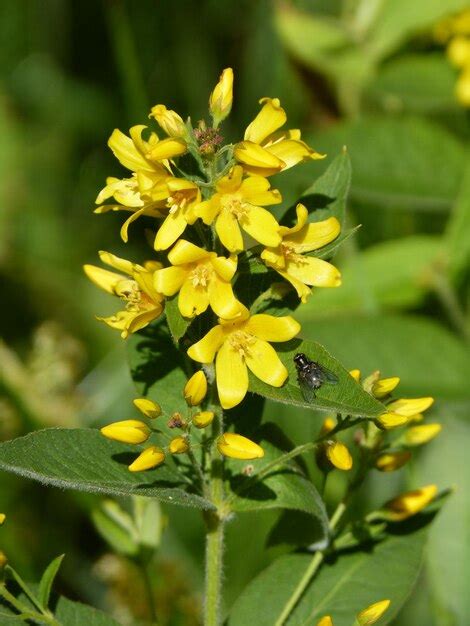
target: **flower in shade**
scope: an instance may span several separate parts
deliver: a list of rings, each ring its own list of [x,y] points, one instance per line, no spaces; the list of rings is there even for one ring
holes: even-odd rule
[[[228,175],[221,178],[216,185],[216,192],[211,198],[200,203],[194,210],[194,214],[199,217],[209,226],[215,221],[215,229],[222,244],[231,252],[239,252],[245,249],[241,229],[254,239],[265,246],[276,246],[282,241],[279,232],[279,225],[273,215],[267,210],[261,207],[277,204],[282,201],[280,193],[276,190],[271,190],[269,180],[260,176],[253,176],[243,180],[243,169],[239,166],[235,166]]]
[[[407,429],[403,436],[403,443],[408,446],[418,446],[427,443],[437,436],[442,431],[442,425],[438,423],[433,423],[429,424],[424,424],[416,426],[413,426]]]
[[[356,621],[359,626],[371,626],[377,622],[388,609],[391,603],[389,599],[386,599],[375,603],[367,607],[360,612],[356,617]]]
[[[142,266],[116,256],[102,250],[99,254],[101,261],[119,271],[114,272],[92,265],[84,265],[84,270],[89,279],[102,289],[111,294],[120,297],[125,303],[125,309],[112,316],[104,318],[97,318],[113,328],[120,330],[122,338],[127,338],[129,334],[136,332],[161,315],[163,308],[163,295],[156,291],[153,284],[153,274],[155,270],[161,268],[161,264],[154,261],[147,262]]]
[[[395,498],[387,503],[382,511],[384,518],[392,521],[402,521],[418,513],[428,505],[435,497],[437,493],[437,485],[429,485],[418,489],[405,493]]]
[[[345,471],[349,471],[353,465],[353,459],[347,447],[342,443],[338,441],[330,441],[332,442],[327,442],[325,452],[328,459],[335,468]]]
[[[4,523],[6,519],[6,515],[2,513],[0,513],[0,525],[4,525],[2,524]]]
[[[217,439],[217,447],[220,453],[224,456],[231,458],[246,460],[251,460],[261,458],[264,456],[264,451],[259,445],[247,438],[241,435],[233,433],[225,433]]]
[[[127,468],[132,472],[137,472],[152,469],[165,461],[165,453],[159,446],[150,446],[143,451]]]
[[[408,451],[398,451],[396,452],[387,452],[382,454],[376,459],[375,463],[375,467],[379,470],[383,472],[390,472],[395,471],[399,469],[405,465],[411,457],[411,453]]]
[[[210,96],[209,101],[209,109],[214,122],[214,128],[217,128],[220,122],[224,120],[230,113],[232,107],[233,97],[233,83],[234,77],[232,68],[226,68],[223,71],[216,86]]]
[[[341,276],[339,271],[331,264],[319,258],[308,256],[304,254],[321,248],[335,239],[340,231],[340,222],[334,217],[315,223],[308,223],[308,211],[304,205],[298,204],[296,208],[297,218],[297,224],[292,227],[280,226],[279,233],[281,237],[281,241],[277,246],[265,248],[261,253],[261,257],[267,266],[272,268],[276,271],[293,285],[302,301],[306,301],[311,292],[310,286],[323,287],[336,287],[341,285]]]
[[[181,454],[186,453],[189,449],[189,444],[187,438],[183,436],[177,436],[170,441],[169,445],[169,449],[170,453],[175,454]]]
[[[207,393],[207,380],[204,371],[200,370],[195,372],[187,382],[184,388],[183,394],[186,401],[189,406],[199,406],[204,399]]]
[[[202,411],[194,415],[192,419],[192,424],[197,428],[201,429],[205,428],[213,422],[214,418],[214,412],[210,411]]]
[[[232,408],[242,401],[248,390],[248,367],[254,375],[267,384],[276,387],[282,386],[287,378],[288,372],[273,347],[267,342],[285,342],[296,336],[300,330],[300,324],[290,316],[276,317],[265,314],[250,315],[249,311],[243,306],[240,316],[234,320],[219,319],[219,324],[212,328],[203,338],[188,349],[188,356],[199,363],[211,363],[216,356],[216,373],[217,387],[221,404],[224,409]]]
[[[263,98],[259,101],[263,106],[256,117],[245,130],[244,140],[235,146],[234,155],[237,161],[242,164],[245,171],[251,174],[258,174],[262,176],[268,176],[289,168],[303,161],[314,159],[321,159],[325,156],[318,153],[301,140],[301,130],[278,130],[285,124],[287,117],[277,98]]]
[[[184,317],[191,317],[201,314],[210,306],[217,316],[229,319],[234,317],[240,312],[240,305],[233,293],[231,282],[237,267],[236,255],[229,258],[220,257],[214,252],[210,252],[185,240],[179,240],[167,256],[172,266],[156,271],[154,275],[154,285],[157,292],[162,293],[166,296],[172,296],[179,291],[178,304],[179,310]]]
[[[109,439],[130,444],[140,444],[145,442],[150,437],[151,432],[148,426],[143,422],[139,420],[126,420],[110,424],[100,429],[102,434]]]

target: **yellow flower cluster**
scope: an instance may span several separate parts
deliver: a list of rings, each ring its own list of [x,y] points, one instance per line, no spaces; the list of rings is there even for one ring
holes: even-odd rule
[[[208,102],[213,123],[210,128],[203,121],[195,128],[161,103],[153,107],[150,114],[166,135],[163,139],[142,125],[133,126],[127,135],[116,129],[107,143],[117,159],[130,173],[125,179],[109,178],[97,198],[97,213],[124,211],[130,214],[121,228],[122,239],[127,242],[129,225],[142,216],[159,220],[153,243],[158,259],[139,265],[105,252],[100,253],[101,260],[115,271],[111,271],[92,265],[84,266],[86,274],[96,285],[125,301],[125,308],[110,317],[97,318],[120,331],[123,338],[143,328],[161,315],[166,298],[177,296],[179,311],[184,318],[190,319],[210,309],[218,319],[216,325],[187,351],[194,361],[204,364],[215,362],[217,388],[222,408],[229,409],[240,403],[248,391],[248,369],[265,383],[278,387],[284,384],[288,372],[270,343],[288,341],[299,333],[300,325],[291,316],[252,315],[234,292],[239,256],[247,250],[293,286],[302,302],[306,301],[313,287],[335,287],[341,284],[340,274],[332,264],[309,254],[331,242],[340,234],[340,224],[335,217],[314,223],[308,223],[308,210],[301,203],[297,207],[297,223],[291,227],[280,225],[268,207],[282,202],[280,191],[271,188],[268,177],[308,160],[324,158],[302,141],[300,130],[285,130],[286,114],[277,98],[262,98],[260,112],[247,127],[242,142],[223,146],[218,126],[230,112],[233,99],[233,72],[229,67],[222,74]],[[190,156],[200,169],[200,175],[188,174],[183,171]]]
[[[470,9],[467,9],[456,15],[447,18],[437,25],[435,31],[436,37],[439,41],[447,46],[446,52],[449,60],[459,71],[459,76],[455,88],[455,93],[458,100],[464,107],[470,107]]]
[[[154,445],[145,448],[127,468],[132,472],[151,470],[165,462],[166,452],[175,455],[191,453],[195,443],[191,441],[191,428],[203,429],[209,426],[213,421],[215,416],[213,411],[198,409],[194,414],[192,409],[201,405],[205,400],[208,388],[206,376],[203,371],[199,369],[187,382],[183,390],[183,395],[190,411],[185,419],[178,412],[171,415],[167,425],[171,429],[181,429],[184,433],[170,439],[166,448]],[[146,423],[141,420],[130,419],[112,423],[101,428],[102,435],[109,439],[123,443],[135,445],[146,443],[155,431],[157,435],[161,430],[154,430]],[[264,451],[259,445],[245,437],[234,433],[223,433],[216,441],[218,451],[224,456],[236,459],[252,460],[264,457]],[[135,398],[132,403],[147,419],[154,420],[162,415],[162,410],[159,404],[148,398]],[[6,517],[0,513],[0,526]],[[197,462],[193,457],[192,461]]]

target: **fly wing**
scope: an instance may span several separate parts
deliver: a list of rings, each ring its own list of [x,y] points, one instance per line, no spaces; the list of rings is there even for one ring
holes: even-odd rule
[[[313,403],[316,397],[315,389],[299,376],[298,380],[300,389],[302,393],[304,399],[308,404]]]
[[[324,366],[319,364],[318,365],[318,373],[319,377],[322,381],[323,382],[329,384],[337,384],[339,381],[338,377],[330,370]]]

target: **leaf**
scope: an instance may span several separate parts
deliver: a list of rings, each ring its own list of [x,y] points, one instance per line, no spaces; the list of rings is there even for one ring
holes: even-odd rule
[[[314,289],[309,301],[298,312],[299,321],[308,323],[319,318],[330,318],[334,315],[348,315],[355,313],[375,311],[390,307],[405,308],[419,305],[430,290],[430,278],[434,271],[433,266],[442,250],[441,238],[429,235],[416,235],[373,245],[349,259],[340,268],[342,275],[342,286],[334,289]]]
[[[270,399],[283,403],[314,410],[320,410],[340,413],[346,415],[360,416],[373,418],[385,412],[385,407],[362,389],[337,360],[329,354],[325,348],[316,342],[308,340],[295,340],[275,346],[278,355],[288,370],[289,376],[283,387],[277,388],[267,385],[250,373],[249,390]],[[337,385],[324,384],[316,391],[316,397],[310,402],[306,402],[298,385],[296,369],[293,359],[297,352],[303,352],[311,359],[318,362],[334,373],[339,379]]]
[[[98,507],[94,508],[91,513],[92,520],[96,528],[99,533],[117,554],[124,554],[130,556],[138,555],[139,547],[135,537],[135,532],[132,534],[132,520],[128,514],[124,511],[120,510],[118,503],[112,501],[109,503],[103,503]]]
[[[39,583],[37,596],[39,601],[44,608],[48,608],[52,586],[65,555],[63,554],[53,559],[44,572]]]
[[[423,514],[416,517],[409,526],[409,532],[405,532],[406,525],[390,529],[389,535],[380,543],[332,555],[323,565],[299,601],[287,623],[291,626],[314,626],[323,615],[331,615],[335,626],[350,626],[356,614],[367,606],[384,598],[391,599],[391,605],[380,624],[389,623],[396,615],[415,584],[421,566],[429,521],[433,516]],[[256,619],[257,626],[273,626],[312,560],[312,554],[289,554],[276,560],[249,585],[234,604],[228,622],[228,626],[244,626]]]
[[[459,339],[437,322],[418,316],[383,316],[377,317],[348,317],[344,319],[331,319],[303,325],[303,332],[320,341],[350,368],[359,368],[365,375],[379,368],[384,376],[399,376],[401,380],[398,392],[400,397],[411,395],[433,395],[445,398],[470,398],[470,357],[467,348]]]
[[[137,453],[129,446],[107,440],[97,430],[52,428],[34,432],[22,437],[0,444],[0,469],[53,486],[88,492],[122,496],[139,495],[156,498],[168,503],[205,509],[211,508],[211,504],[199,496],[183,491],[184,481],[181,476],[165,464],[152,471],[141,473],[132,473],[128,471],[127,466]]]
[[[185,319],[181,314],[178,307],[178,301],[179,293],[171,298],[167,298],[165,302],[165,312],[168,325],[171,335],[175,343],[178,344],[179,340],[183,337],[186,332],[191,321],[190,319]]]
[[[450,264],[451,271],[455,273],[468,269],[470,262],[470,161],[467,155],[465,172],[451,216],[447,225],[445,236],[445,241]]]

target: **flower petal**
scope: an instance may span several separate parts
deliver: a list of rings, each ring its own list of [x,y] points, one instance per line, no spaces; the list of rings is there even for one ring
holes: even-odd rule
[[[127,333],[134,333],[148,325],[152,321],[160,316],[163,310],[163,306],[159,305],[152,309],[134,315],[132,319],[130,319],[126,327]]]
[[[258,114],[245,130],[244,139],[256,143],[261,143],[266,137],[280,128],[286,122],[287,118],[285,111],[280,105],[279,99],[264,98],[259,101],[263,106]]]
[[[226,281],[230,281],[233,277],[236,271],[237,267],[237,256],[232,254],[229,258],[223,257],[218,257],[211,259],[211,263],[214,269],[217,273],[219,277]]]
[[[306,207],[302,204],[298,203],[296,207],[297,224],[291,227],[283,226],[280,227],[280,233],[283,238],[286,238],[290,235],[299,231],[304,227],[308,220],[308,211]]]
[[[227,175],[218,180],[216,186],[217,192],[223,194],[232,193],[236,192],[239,188],[241,184],[243,176],[243,169],[240,165],[235,165],[230,171]]]
[[[218,215],[215,228],[221,242],[229,251],[234,253],[242,251],[244,248],[243,240],[239,225],[232,213],[224,210]]]
[[[218,317],[226,319],[231,319],[238,316],[241,312],[240,305],[234,295],[231,283],[224,281],[217,277],[214,277],[210,282],[208,291],[208,295],[211,308]]]
[[[136,267],[143,269],[142,267],[128,260],[124,259],[106,251],[99,250],[99,254],[100,260],[104,263],[121,272],[130,276],[131,276],[133,272]]]
[[[168,254],[168,259],[172,265],[181,265],[196,262],[208,257],[210,253],[202,248],[188,241],[180,239]]]
[[[240,353],[231,346],[229,341],[225,341],[217,354],[216,365],[216,375],[217,387],[221,406],[225,409],[229,409],[239,404],[245,396],[248,390],[248,374],[246,366]]]
[[[263,176],[268,176],[276,173],[282,170],[285,166],[284,162],[257,144],[247,141],[243,141],[235,145],[234,154],[235,159],[244,165],[246,170],[255,174],[259,174]]]
[[[217,325],[210,330],[201,340],[191,346],[187,351],[188,356],[195,361],[202,363],[211,363],[214,359],[216,353],[224,341],[225,335],[223,328],[219,325]]]
[[[291,316],[276,317],[268,314],[258,314],[250,317],[245,326],[244,330],[258,338],[266,341],[277,342],[282,342],[290,340],[300,332],[301,328],[300,324]]]
[[[275,218],[268,210],[255,206],[250,206],[247,214],[240,219],[240,226],[257,241],[266,246],[277,246],[281,241],[281,237],[279,234],[279,225]]]
[[[84,272],[91,281],[100,288],[113,295],[116,295],[115,288],[117,284],[125,278],[125,276],[90,264],[83,265]]]
[[[133,212],[130,217],[126,219],[122,226],[120,230],[120,235],[123,241],[126,243],[128,242],[128,229],[131,223],[138,219],[141,216],[145,214],[146,210],[145,208],[142,208]]]
[[[170,247],[179,237],[184,231],[187,225],[187,223],[182,209],[179,209],[167,216],[157,232],[154,243],[155,250],[164,250]]]
[[[207,289],[197,285],[196,287],[191,280],[187,279],[181,288],[178,300],[178,305],[180,312],[183,317],[191,318],[204,312],[209,305],[209,298]]]
[[[312,292],[310,288],[305,284],[290,274],[286,271],[276,268],[275,268],[278,273],[293,286],[302,302],[302,303],[306,303],[308,299]]]
[[[153,167],[152,165],[137,148],[133,140],[118,129],[115,129],[108,140],[108,145],[116,157],[124,167],[134,172],[138,170],[148,170],[153,171]],[[143,125],[134,126],[132,130],[139,129],[140,133],[147,127]]]
[[[291,244],[298,253],[312,251],[320,248],[326,245],[335,239],[339,235],[341,228],[339,221],[334,216],[325,220],[318,222],[310,223],[296,232],[289,233],[285,238],[287,243]]]
[[[240,186],[240,191],[242,194],[244,199],[251,204],[259,206],[265,206],[277,204],[283,201],[280,192],[277,190],[270,190],[271,185],[267,179],[261,176],[254,175],[245,179]]]
[[[178,138],[170,137],[159,141],[153,146],[150,152],[146,156],[150,159],[160,161],[173,158],[184,154],[187,150],[187,145],[185,141]]]
[[[310,148],[307,144],[302,141],[290,140],[284,140],[273,144],[266,148],[270,153],[285,163],[284,169],[288,169],[303,161],[311,159],[317,160],[325,158],[326,155],[319,154]]]
[[[154,274],[154,286],[156,291],[165,295],[166,296],[171,296],[179,291],[187,275],[187,270],[179,267],[169,267],[156,271]]]
[[[279,358],[275,350],[270,344],[263,340],[255,339],[245,356],[245,360],[247,365],[254,375],[267,384],[275,387],[279,387],[283,385],[288,375],[288,371]]]
[[[215,194],[211,199],[199,203],[195,205],[192,211],[196,217],[201,218],[206,225],[211,225],[214,220],[220,211],[221,208],[219,200],[219,195]]]
[[[303,256],[298,260],[287,260],[286,273],[308,285],[319,287],[336,287],[341,285],[341,275],[335,266],[321,259],[314,257],[307,257]]]

